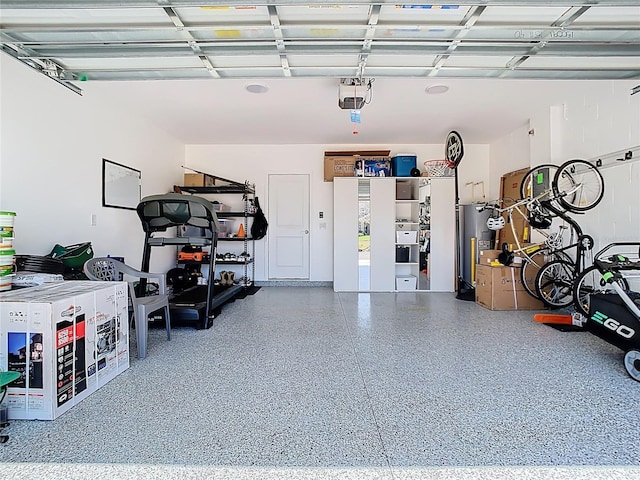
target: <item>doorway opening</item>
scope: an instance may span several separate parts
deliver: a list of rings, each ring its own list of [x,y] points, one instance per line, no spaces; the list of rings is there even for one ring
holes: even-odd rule
[[[371,259],[370,254],[370,208],[371,204],[370,199],[370,183],[368,179],[362,179],[358,181],[358,271],[359,277],[358,291],[369,291],[371,287],[370,272]]]

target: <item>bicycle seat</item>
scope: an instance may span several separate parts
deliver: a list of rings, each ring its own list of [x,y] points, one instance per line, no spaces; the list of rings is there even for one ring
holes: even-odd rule
[[[531,226],[538,229],[546,229],[550,227],[552,223],[552,221],[550,217],[537,213],[531,212],[528,218],[528,221]]]

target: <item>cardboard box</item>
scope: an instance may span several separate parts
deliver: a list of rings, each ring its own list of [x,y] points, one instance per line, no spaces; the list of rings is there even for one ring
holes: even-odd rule
[[[401,291],[407,291],[416,290],[417,282],[417,277],[410,275],[403,275],[405,276],[399,275],[401,276],[396,276],[396,290]]]
[[[355,169],[354,174],[355,176],[374,177],[391,177],[391,162],[390,157],[386,156],[373,157],[355,156]]]
[[[129,367],[129,341],[127,284],[123,282],[68,281],[61,283],[10,291],[0,294],[0,368],[20,372],[22,376],[8,387],[6,401],[9,419],[26,419],[53,420],[107,383]]]
[[[500,198],[503,200],[502,209],[514,204],[516,200],[520,199],[520,185],[523,177],[530,169],[523,169],[503,174],[500,181]],[[515,212],[512,216],[513,225],[518,239],[521,243],[529,241],[530,232],[528,223],[519,213]],[[516,242],[510,226],[506,223],[505,227],[497,232],[497,241],[496,245],[499,247],[504,243],[510,244],[510,249],[515,248]],[[503,216],[507,222],[506,213]]]
[[[196,173],[191,173],[187,174],[184,174],[184,179],[183,186],[204,187],[210,187],[215,186],[215,178],[209,175]]]
[[[485,265],[491,265],[498,261],[499,264],[499,256],[502,250],[487,249],[485,250],[479,250],[479,263]],[[518,266],[522,264],[523,260],[523,254],[520,252],[514,254],[513,265]],[[532,244],[524,243],[520,246],[525,247]]]
[[[486,249],[488,250],[479,250],[479,260],[480,258],[479,264],[484,265],[491,265],[492,262],[498,262],[498,257],[501,252],[501,250]]]
[[[496,267],[480,264],[476,268],[476,284],[475,289],[476,299],[476,303],[491,310],[542,310],[546,307],[541,302],[527,293],[523,286],[521,281],[519,268],[511,267]]]
[[[332,182],[334,177],[354,177],[355,155],[349,156],[324,156],[324,182]]]

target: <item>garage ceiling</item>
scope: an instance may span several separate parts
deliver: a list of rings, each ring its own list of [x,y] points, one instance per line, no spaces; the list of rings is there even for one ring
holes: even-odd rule
[[[2,50],[74,90],[81,91],[83,81],[230,79],[305,77],[360,78],[393,77],[443,78],[570,79],[640,79],[640,3],[636,0],[568,2],[564,1],[460,1],[455,4],[383,1],[318,1],[307,3],[283,0],[260,1],[112,0],[97,2],[77,0],[3,0],[0,9]]]

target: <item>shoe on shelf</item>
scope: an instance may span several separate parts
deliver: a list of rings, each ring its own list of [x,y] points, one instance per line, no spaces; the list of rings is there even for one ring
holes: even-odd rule
[[[236,261],[237,259],[237,255],[229,252],[224,254],[224,261],[229,262]]]
[[[220,274],[220,280],[219,282],[221,286],[226,286],[227,284],[227,271],[221,271]]]
[[[251,256],[249,253],[245,252],[242,253],[238,255],[238,260],[246,263],[250,261],[251,257]]]
[[[235,281],[234,280],[234,272],[232,271],[228,271],[227,274],[227,285],[229,286],[234,285]]]

